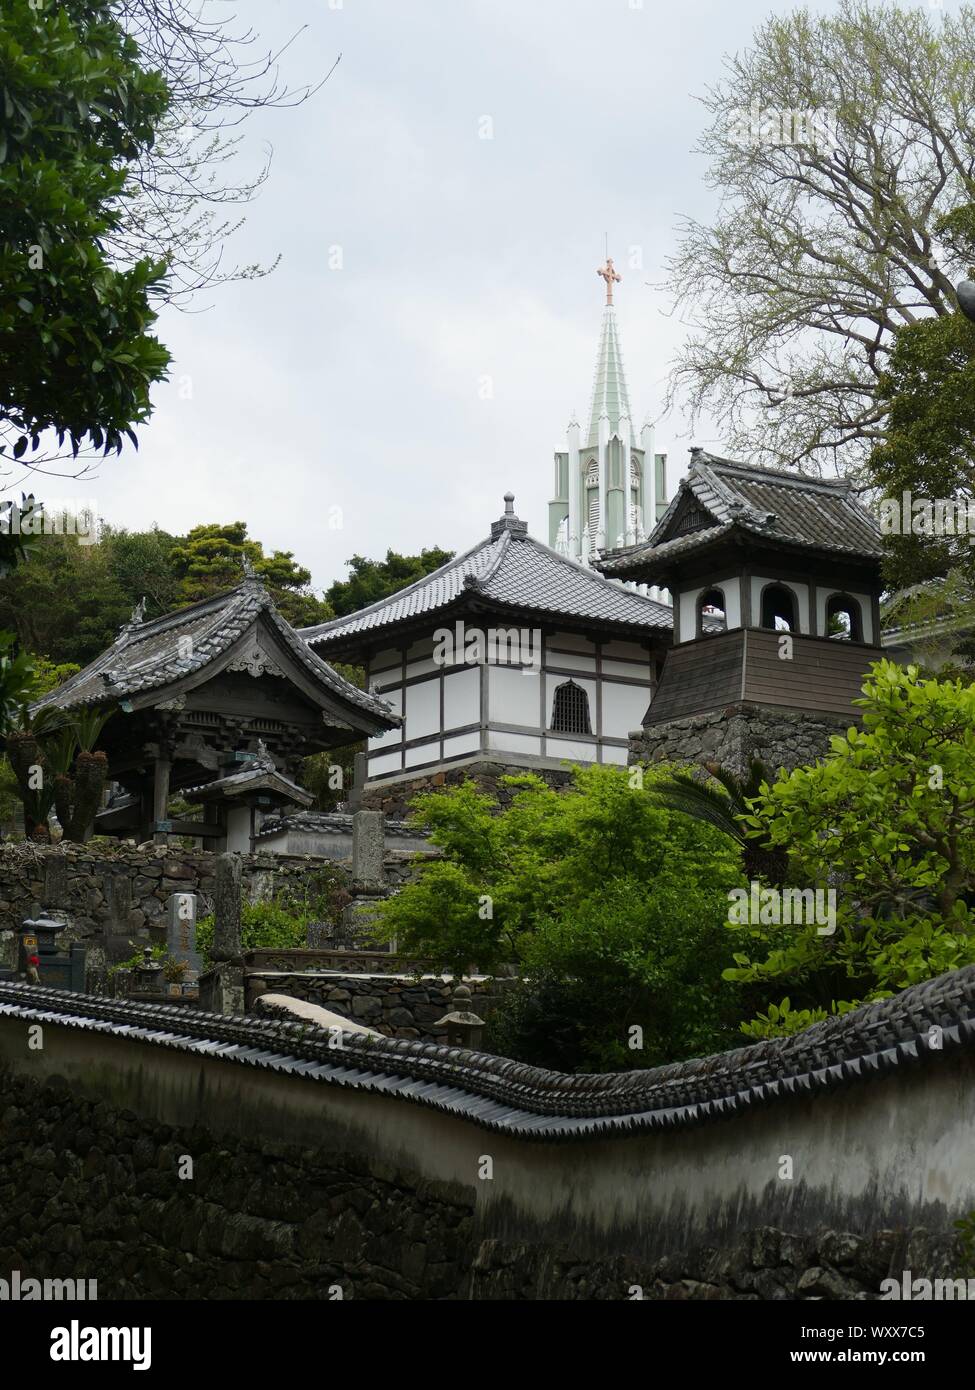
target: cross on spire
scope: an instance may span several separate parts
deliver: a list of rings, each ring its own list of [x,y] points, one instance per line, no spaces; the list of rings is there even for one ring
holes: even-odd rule
[[[621,283],[622,277],[615,271],[612,257],[607,257],[606,266],[597,270],[597,275],[604,279],[606,283],[606,303],[609,307],[613,305],[613,289],[614,283]]]

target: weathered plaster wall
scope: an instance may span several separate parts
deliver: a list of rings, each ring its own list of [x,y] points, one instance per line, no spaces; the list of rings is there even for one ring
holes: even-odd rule
[[[323,1286],[336,1281],[367,1297],[624,1297],[635,1283],[650,1297],[844,1297],[873,1295],[886,1275],[964,1276],[952,1251],[952,1222],[975,1208],[974,1062],[965,1052],[814,1098],[791,1098],[699,1128],[561,1143],[525,1142],[386,1094],[334,1086],[56,1024],[44,1024],[44,1048],[29,1050],[25,1020],[0,1016],[0,1262],[38,1276],[99,1277],[103,1295],[323,1296]],[[194,1179],[178,1178],[179,1155],[194,1157]],[[53,1081],[62,1088],[57,1097],[38,1088]],[[792,1180],[780,1177],[786,1156],[792,1161]],[[23,1221],[23,1195],[37,1219]]]

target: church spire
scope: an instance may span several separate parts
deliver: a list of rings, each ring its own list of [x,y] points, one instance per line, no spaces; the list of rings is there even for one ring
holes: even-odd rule
[[[599,421],[604,414],[608,420],[608,437],[625,434],[627,443],[635,443],[632,433],[631,412],[613,300],[614,283],[621,283],[622,278],[615,269],[612,258],[607,257],[606,265],[595,272],[606,282],[606,302],[594,381],[587,446],[594,447],[599,444]]]

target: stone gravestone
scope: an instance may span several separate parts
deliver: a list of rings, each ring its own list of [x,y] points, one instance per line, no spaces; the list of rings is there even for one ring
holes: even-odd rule
[[[69,904],[68,860],[62,853],[55,851],[47,854],[43,857],[42,886],[42,908],[67,910]]]
[[[187,969],[183,979],[185,983],[194,982],[202,971],[202,961],[196,945],[196,928],[198,901],[196,894],[185,892],[171,894],[167,904],[166,928],[167,932],[167,951],[173,958],[186,963]]]
[[[367,891],[384,888],[384,872],[383,865],[385,842],[385,815],[380,811],[360,810],[353,817],[353,841],[352,852],[354,885]]]
[[[210,954],[211,966],[200,981],[200,1005],[205,1010],[228,1015],[242,1015],[245,1010],[244,979],[241,934],[241,859],[239,854],[223,853],[217,857],[214,896],[214,937]]]
[[[306,949],[329,949],[333,944],[333,930],[330,922],[319,921],[306,923]]]
[[[376,948],[369,935],[369,927],[374,914],[368,913],[368,908],[387,893],[384,869],[385,831],[385,814],[379,811],[359,810],[353,815],[352,901],[343,911],[343,928],[346,945],[354,949],[361,947]]]

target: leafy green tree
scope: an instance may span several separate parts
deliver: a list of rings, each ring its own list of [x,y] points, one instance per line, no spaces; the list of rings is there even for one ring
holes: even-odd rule
[[[179,585],[180,603],[190,604],[241,583],[242,564],[245,557],[266,583],[282,615],[295,626],[309,626],[333,616],[331,609],[309,591],[311,572],[296,563],[292,552],[275,551],[269,556],[265,556],[262,544],[248,537],[246,522],[239,521],[227,524],[205,524],[196,526],[171,549],[171,560]]]
[[[941,499],[972,504],[975,517],[975,325],[959,314],[925,320],[900,329],[880,389],[889,406],[889,426],[884,440],[874,448],[869,459],[870,479],[881,496],[898,500],[906,490],[916,499]],[[969,581],[975,578],[975,555],[966,535],[892,535],[885,542],[885,578],[895,589],[942,577],[957,568]]]
[[[709,160],[708,178],[718,190],[717,215],[707,223],[688,220],[669,268],[674,297],[692,325],[674,371],[670,396],[716,419],[730,451],[757,452],[783,465],[859,468],[884,432],[887,407],[879,383],[900,328],[924,318],[948,318],[957,312],[953,284],[966,268],[964,211],[975,199],[971,130],[975,13],[969,4],[938,15],[921,5],[876,5],[867,0],[839,0],[837,6],[773,15],[726,60],[724,73],[701,97],[711,120],[698,148]],[[936,254],[939,227],[944,255]]]
[[[390,549],[383,561],[371,560],[356,554],[348,561],[349,577],[345,580],[334,582],[324,596],[335,616],[346,616],[391,595],[435,570],[452,558],[453,553],[435,547],[423,550],[417,556],[404,556]]]
[[[750,832],[789,852],[792,883],[836,890],[836,931],[821,935],[818,926],[751,925],[734,928],[752,943],[726,974],[729,980],[788,988],[788,1006],[772,1031],[792,1031],[809,1009],[835,1013],[857,1002],[874,1000],[975,960],[975,689],[962,683],[921,678],[917,670],[882,660],[873,667],[862,697],[863,725],[833,739],[831,751],[817,766],[798,769],[764,789],[743,822]]]
[[[492,972],[514,963],[527,978],[526,992],[505,1002],[493,1027],[494,1044],[525,1060],[580,1069],[641,1067],[730,1044],[743,1000],[721,977],[730,960],[730,940],[725,926],[730,888],[742,882],[737,853],[720,832],[663,806],[649,791],[631,787],[624,769],[593,767],[575,771],[573,786],[560,794],[532,774],[508,780],[517,790],[508,809],[470,783],[419,798],[417,816],[445,855],[380,907],[380,935],[456,973],[473,965]]]
[[[103,248],[104,239],[119,223],[131,163],[150,147],[169,98],[160,74],[141,70],[136,43],[124,34],[107,0],[70,0],[38,6],[27,0],[6,0],[0,15],[0,71],[3,75],[3,119],[0,128],[0,449],[17,459],[40,450],[42,435],[52,429],[76,456],[83,444],[105,452],[118,449],[150,412],[149,387],[168,373],[169,353],[149,332],[156,317],[149,300],[165,279],[165,264],[142,259],[124,269],[111,265]]]

